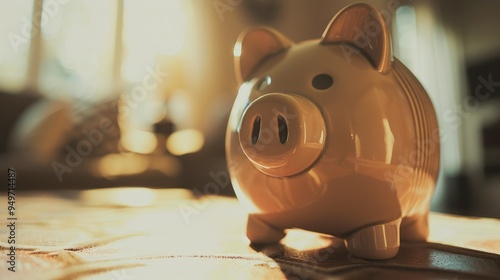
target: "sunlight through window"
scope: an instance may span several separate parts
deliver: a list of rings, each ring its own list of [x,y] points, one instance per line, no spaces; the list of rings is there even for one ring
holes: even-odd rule
[[[185,21],[179,0],[154,0],[145,2],[143,1],[125,1],[124,10],[124,61],[122,71],[122,76],[126,82],[136,82],[141,81],[147,68],[154,65],[157,55],[173,55],[180,52],[184,43],[185,29]]]
[[[166,144],[167,148],[172,154],[177,155],[182,155],[199,151],[203,147],[204,141],[204,136],[200,131],[192,129],[187,129],[175,132],[168,138],[168,139]]]
[[[2,0],[0,3],[0,17],[2,21],[0,28],[0,88],[8,90],[21,90],[25,85],[28,65],[29,49],[31,38],[31,21],[33,5],[33,0],[20,0],[12,1]]]
[[[116,7],[116,1],[87,0],[86,1],[54,2],[49,1],[44,4],[42,17],[43,29],[43,49],[40,87],[45,94],[55,97],[70,97],[89,100],[97,100],[105,97],[112,89],[112,68],[113,62]],[[51,6],[47,3],[56,3]]]

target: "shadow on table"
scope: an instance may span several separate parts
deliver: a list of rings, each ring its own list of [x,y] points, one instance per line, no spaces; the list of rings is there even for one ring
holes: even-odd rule
[[[286,245],[280,244],[263,247],[254,247],[254,249],[265,254],[274,260],[288,279],[338,279],[467,279],[500,279],[500,256],[493,254],[435,243],[415,242],[403,243],[397,256],[388,260],[366,260],[353,257],[349,255],[341,239],[323,237],[332,240],[328,246],[311,250],[298,250]]]

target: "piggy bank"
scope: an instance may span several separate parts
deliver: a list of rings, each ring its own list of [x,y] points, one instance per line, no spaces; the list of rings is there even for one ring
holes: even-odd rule
[[[234,48],[236,73],[240,86],[229,120],[226,137],[226,154],[231,181],[237,197],[249,212],[246,235],[253,244],[278,243],[285,235],[285,229],[297,228],[331,235],[343,239],[350,255],[367,259],[384,259],[396,256],[401,240],[426,240],[428,233],[428,214],[439,166],[439,133],[435,113],[429,97],[420,83],[402,63],[392,56],[389,31],[381,13],[368,4],[353,4],[343,9],[333,18],[320,39],[298,43],[294,43],[275,30],[263,27],[249,29],[240,36]]]

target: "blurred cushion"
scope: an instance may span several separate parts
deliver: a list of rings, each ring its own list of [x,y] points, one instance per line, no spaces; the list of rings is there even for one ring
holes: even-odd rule
[[[19,93],[17,94],[0,91],[0,111],[2,112],[2,116],[0,119],[0,154],[8,152],[8,148],[9,137],[13,130],[16,122],[21,115],[32,105],[41,99],[41,97],[33,94],[25,94]]]
[[[59,100],[40,99],[25,110],[15,122],[12,130],[8,138],[7,149],[21,156],[25,156],[31,160],[47,163],[55,159],[60,151],[60,147],[67,141],[67,138],[73,124],[70,106],[67,102]]]

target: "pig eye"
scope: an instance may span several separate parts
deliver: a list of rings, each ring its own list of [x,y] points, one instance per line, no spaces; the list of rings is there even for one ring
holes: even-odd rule
[[[315,89],[321,90],[325,90],[329,88],[333,85],[333,79],[330,75],[326,74],[319,74],[314,77],[312,81],[312,84]]]
[[[271,85],[271,78],[270,76],[266,76],[262,78],[259,83],[261,83],[258,86],[258,90],[261,91],[265,90],[267,87]]]

